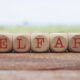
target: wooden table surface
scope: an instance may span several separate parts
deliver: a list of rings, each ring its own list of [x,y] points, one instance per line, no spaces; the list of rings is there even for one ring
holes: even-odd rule
[[[78,53],[1,53],[0,56],[0,80],[80,80],[80,54]]]
[[[80,70],[80,54],[78,53],[1,53],[0,56],[0,70]]]
[[[78,70],[58,70],[52,71],[53,70],[49,71],[0,71],[0,80],[80,80],[80,71]]]

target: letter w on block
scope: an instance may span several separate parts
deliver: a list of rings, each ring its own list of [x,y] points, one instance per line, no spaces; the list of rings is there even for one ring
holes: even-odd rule
[[[26,33],[28,34],[23,33],[21,34],[15,34],[13,37],[13,47],[14,51],[19,52],[28,52],[30,49],[30,34]]]
[[[49,35],[46,33],[33,33],[31,36],[31,47],[32,51],[37,52],[47,52],[49,49]]]
[[[68,37],[67,33],[51,33],[50,36],[50,48],[52,52],[63,52],[67,50],[68,46]]]
[[[0,52],[8,52],[12,50],[12,35],[7,33],[0,33]]]

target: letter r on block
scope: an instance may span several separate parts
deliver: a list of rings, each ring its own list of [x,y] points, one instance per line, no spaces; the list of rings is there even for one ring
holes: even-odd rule
[[[74,41],[73,48],[78,48],[79,45],[80,47],[80,38],[73,38]]]
[[[68,37],[69,35],[69,50],[72,52],[80,52],[80,33],[69,33]]]

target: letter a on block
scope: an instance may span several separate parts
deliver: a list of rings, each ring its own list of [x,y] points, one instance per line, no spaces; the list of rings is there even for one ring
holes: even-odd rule
[[[80,52],[80,33],[69,33],[69,50],[73,52]]]
[[[0,33],[0,52],[8,52],[12,50],[12,35],[7,33]]]
[[[68,47],[68,38],[67,33],[51,33],[50,36],[50,48],[52,52],[62,52],[66,51],[66,50]]]
[[[58,37],[56,41],[56,44],[52,47],[57,48],[64,48],[64,46],[60,37]]]
[[[49,50],[49,35],[46,33],[33,33],[31,36],[31,47],[32,51],[37,52],[45,52]]]
[[[13,47],[14,51],[19,52],[28,52],[30,49],[30,34],[26,33],[21,33],[23,34],[15,34],[13,37]]]

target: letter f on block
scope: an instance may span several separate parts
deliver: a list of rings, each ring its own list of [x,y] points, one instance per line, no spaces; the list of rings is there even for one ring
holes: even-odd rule
[[[44,43],[44,38],[36,38],[37,42],[36,48],[41,48],[43,41]]]

